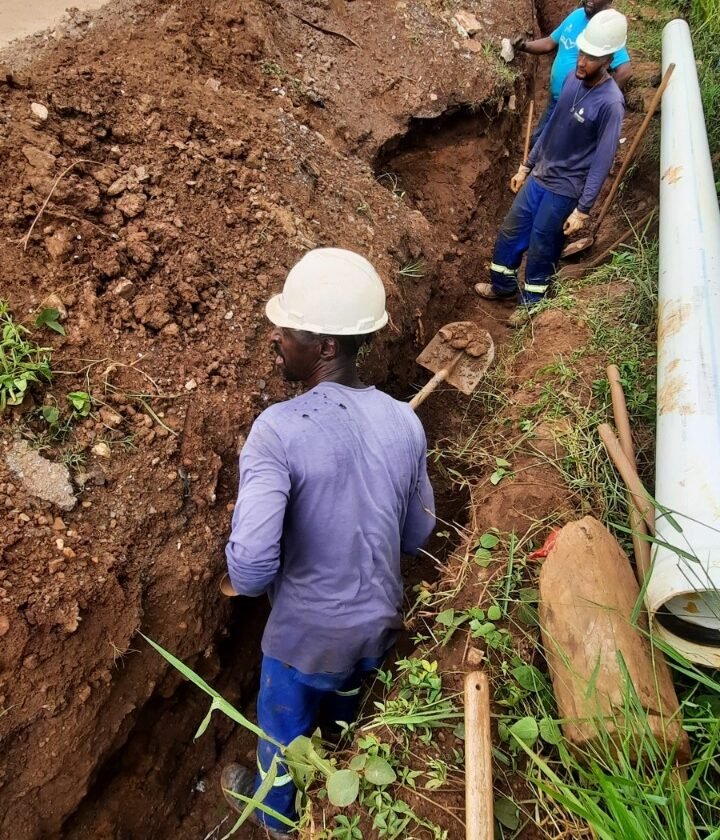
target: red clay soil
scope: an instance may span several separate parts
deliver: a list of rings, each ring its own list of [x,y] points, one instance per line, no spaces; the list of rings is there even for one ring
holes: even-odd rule
[[[274,373],[263,309],[293,263],[310,247],[329,245],[356,249],[374,261],[386,283],[391,322],[362,364],[365,378],[405,397],[428,376],[412,360],[442,322],[477,317],[500,345],[507,339],[503,308],[468,295],[469,284],[484,277],[498,222],[511,202],[506,180],[518,161],[533,62],[521,57],[517,79],[508,77],[494,52],[470,50],[450,24],[448,4],[439,0],[351,0],[328,2],[119,0],[94,17],[76,14],[62,36],[26,54],[10,52],[0,86],[0,292],[17,320],[30,325],[43,305],[64,309],[66,336],[36,330],[35,339],[53,347],[54,382],[0,417],[0,734],[0,838],[203,838],[228,820],[217,786],[219,764],[251,753],[253,742],[219,718],[195,745],[191,735],[206,710],[206,701],[148,649],[138,630],[175,652],[238,704],[251,703],[265,604],[224,601],[217,591],[237,478],[237,452],[254,418],[269,404],[294,393]],[[6,463],[5,453],[20,436],[43,446],[42,456],[68,464],[77,506],[65,513],[31,495]],[[530,5],[471,0],[463,5],[482,22],[475,40],[497,49],[501,36],[532,27]],[[67,417],[67,392],[88,390],[96,401],[92,415],[75,423],[65,439],[49,440],[38,407],[55,403]],[[421,410],[431,445],[464,416],[468,399],[445,392]],[[518,500],[482,499],[488,523],[506,529],[532,505],[558,507],[552,492],[530,501],[526,489]],[[455,516],[466,500],[436,477],[443,515]],[[573,340],[563,324],[547,325],[549,341]],[[545,4],[554,25],[569,4]],[[47,122],[32,116],[33,101],[48,106]],[[420,278],[400,273],[411,263],[421,264]]]
[[[167,3],[123,2],[95,17],[76,15],[65,36],[42,47],[24,67],[13,52],[0,89],[0,257],[3,295],[16,319],[30,325],[43,304],[67,310],[65,338],[43,329],[35,338],[53,347],[54,381],[2,416],[0,472],[0,738],[0,837],[33,838],[66,836],[133,837],[202,836],[218,822],[214,811],[175,835],[229,733],[222,723],[194,747],[189,738],[204,705],[143,643],[140,629],[215,679],[224,649],[235,670],[225,682],[232,700],[248,699],[263,609],[244,604],[232,618],[233,640],[221,641],[232,612],[216,591],[237,477],[237,449],[252,420],[267,404],[292,394],[274,375],[262,306],[303,251],[320,244],[355,248],[374,261],[386,281],[392,323],[364,363],[368,381],[390,380],[405,395],[422,376],[411,363],[420,346],[467,292],[467,271],[482,266],[501,208],[496,196],[513,163],[509,155],[521,130],[524,80],[497,82],[497,59],[461,47],[443,2],[348,2],[339,17],[325,3],[212,1]],[[69,463],[77,506],[65,513],[30,495],[5,462],[5,452],[19,436],[44,445],[44,457]],[[376,155],[386,168],[397,143],[401,175],[416,155],[431,161],[439,145],[464,151],[456,169],[458,203],[455,218],[442,218],[448,175],[421,165],[404,201],[375,181]],[[97,401],[92,416],[77,423],[65,440],[48,440],[37,410],[45,402],[68,412],[65,395],[87,389]],[[488,44],[529,23],[529,7],[521,12],[511,3],[470,2]],[[450,111],[456,115],[427,142],[422,129]],[[422,258],[424,277],[403,277],[400,268]],[[32,116],[33,101],[48,106],[46,123]],[[314,28],[311,23],[343,32],[359,44]],[[412,200],[435,202],[428,219]]]

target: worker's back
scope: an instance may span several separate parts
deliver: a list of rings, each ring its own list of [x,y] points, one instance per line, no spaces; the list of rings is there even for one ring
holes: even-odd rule
[[[234,520],[245,517],[257,487],[257,499],[264,499],[252,515],[257,518],[258,547],[268,545],[268,530],[282,537],[282,546],[277,546],[282,565],[270,591],[273,607],[263,641],[263,652],[306,673],[340,671],[348,660],[383,655],[401,626],[402,584],[400,573],[400,551],[415,553],[426,541],[434,522],[432,492],[426,474],[426,444],[422,425],[408,406],[373,388],[353,388],[325,381],[299,397],[270,407],[256,420],[241,457],[241,499]],[[256,561],[253,545],[234,545],[231,552],[244,564]],[[273,521],[273,505],[267,507],[268,483],[276,494],[281,522]]]

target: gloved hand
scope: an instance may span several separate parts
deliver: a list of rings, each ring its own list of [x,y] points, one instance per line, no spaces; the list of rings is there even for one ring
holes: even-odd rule
[[[520,165],[516,174],[511,178],[510,187],[513,193],[517,193],[520,189],[525,181],[530,171],[530,168],[524,165]]]
[[[563,232],[565,236],[569,236],[582,229],[590,215],[581,211],[577,208],[575,208],[565,222],[563,226]]]
[[[514,50],[519,51],[523,51],[527,40],[526,36],[520,34],[516,34],[509,40]]]

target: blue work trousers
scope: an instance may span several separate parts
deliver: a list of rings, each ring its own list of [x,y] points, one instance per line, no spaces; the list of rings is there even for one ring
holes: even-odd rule
[[[527,251],[525,282],[519,289],[521,302],[529,307],[542,300],[556,271],[565,240],[562,230],[564,223],[576,205],[577,199],[556,194],[542,186],[531,174],[517,195],[501,226],[496,241],[490,272],[493,291],[500,296],[509,296],[518,291],[518,270],[525,252]]]
[[[264,732],[283,745],[287,745],[300,735],[310,735],[318,724],[325,735],[332,731],[338,721],[351,723],[356,717],[363,678],[381,666],[383,658],[363,659],[347,672],[342,674],[303,674],[294,668],[265,655],[262,661],[260,690],[257,706],[258,724]],[[277,777],[271,790],[263,803],[293,821],[297,818],[295,803],[297,791],[286,765],[279,762]],[[279,750],[273,744],[261,739],[258,744],[257,756],[258,770],[255,786],[257,790]],[[287,831],[287,826],[258,809],[255,814],[259,821],[274,830]]]

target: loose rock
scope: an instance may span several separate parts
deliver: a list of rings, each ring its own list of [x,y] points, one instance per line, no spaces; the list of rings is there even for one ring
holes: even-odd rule
[[[50,502],[63,510],[69,511],[75,507],[77,501],[73,493],[68,470],[64,465],[54,463],[43,457],[35,450],[31,449],[26,441],[22,440],[15,443],[6,456],[6,461],[10,469],[20,478],[27,493],[33,496]]]

